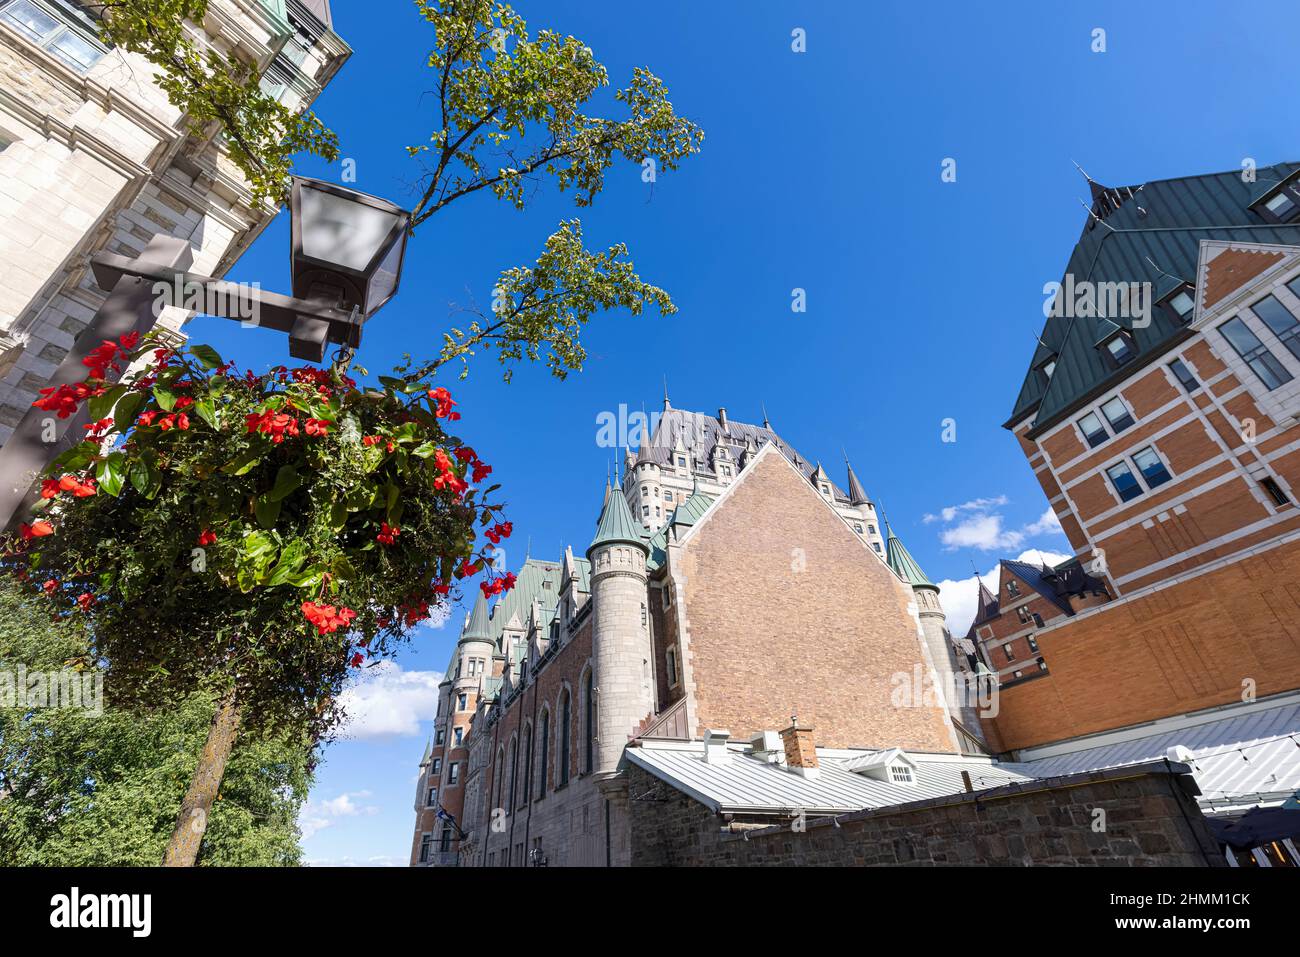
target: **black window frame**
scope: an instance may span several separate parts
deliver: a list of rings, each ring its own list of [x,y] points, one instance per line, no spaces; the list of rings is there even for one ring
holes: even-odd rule
[[[1268,222],[1278,224],[1289,224],[1300,220],[1300,180],[1294,179],[1284,183],[1261,198],[1254,204],[1255,211]],[[1280,214],[1268,208],[1266,204],[1278,195],[1283,195],[1290,201],[1291,207]]]
[[[1251,370],[1266,390],[1272,392],[1293,380],[1294,376],[1270,349],[1243,320],[1240,315],[1235,315],[1217,326],[1216,330],[1228,345]],[[1235,322],[1256,344],[1245,352],[1226,332]],[[1267,369],[1270,375],[1277,377],[1279,370],[1283,377],[1272,386],[1256,366],[1257,362]],[[1276,369],[1269,365],[1270,360]]]
[[[1041,385],[1045,388],[1049,385],[1056,366],[1059,360],[1058,354],[1054,353],[1041,362],[1034,368],[1039,377]],[[1048,366],[1053,367],[1049,372]]]
[[[1146,489],[1138,478],[1132,466],[1123,458],[1104,469],[1112,487],[1120,499],[1122,503],[1128,503],[1145,494]],[[1132,480],[1135,491],[1131,494],[1127,494],[1113,474],[1116,469],[1123,469]]]
[[[1097,347],[1100,351],[1104,360],[1113,369],[1119,369],[1133,362],[1138,357],[1138,350],[1135,338],[1128,329],[1120,329],[1099,342]],[[1109,347],[1110,343],[1117,340],[1122,340],[1129,350],[1123,358],[1116,356]]]
[[[1270,476],[1264,476],[1259,481],[1261,486],[1269,496],[1273,502],[1275,507],[1280,508],[1291,505],[1291,500],[1274,477]]]
[[[1173,480],[1172,473],[1154,444],[1133,451],[1130,457],[1148,491],[1159,487]],[[1164,476],[1152,481],[1152,475],[1147,472],[1138,461],[1138,456],[1149,451],[1159,465],[1159,474]]]
[[[1174,376],[1188,395],[1193,394],[1201,389],[1201,384],[1194,374],[1186,365],[1181,358],[1176,358],[1167,364]]]
[[[1175,325],[1184,326],[1188,324],[1194,319],[1196,304],[1195,287],[1189,283],[1185,283],[1177,287],[1160,300],[1157,306],[1165,311],[1166,315]],[[1191,307],[1186,316],[1179,313],[1173,304],[1173,300],[1177,298],[1182,294],[1186,294],[1191,301]]]
[[[1104,416],[1097,410],[1091,410],[1076,420],[1076,424],[1087,445],[1091,449],[1096,448],[1111,438],[1111,434],[1106,428]],[[1084,423],[1089,418],[1095,419],[1099,427],[1098,431],[1090,433]]]
[[[1098,409],[1109,425],[1114,436],[1119,434],[1136,424],[1136,419],[1131,411],[1120,395],[1117,394],[1099,405]],[[1117,402],[1122,410],[1118,417],[1118,422],[1112,418],[1106,407]]]

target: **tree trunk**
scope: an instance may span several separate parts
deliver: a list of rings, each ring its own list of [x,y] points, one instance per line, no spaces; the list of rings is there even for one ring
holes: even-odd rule
[[[239,712],[232,688],[220,700],[195,772],[183,801],[175,828],[163,860],[163,867],[191,867],[195,864],[206,828],[209,815],[221,784],[228,759],[238,735]]]

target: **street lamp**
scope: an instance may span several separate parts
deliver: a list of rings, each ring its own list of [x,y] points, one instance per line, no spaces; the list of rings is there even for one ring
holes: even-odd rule
[[[49,386],[72,385],[86,378],[85,359],[101,342],[151,330],[163,305],[192,309],[196,301],[202,305],[198,312],[286,332],[292,358],[322,363],[329,342],[356,349],[364,323],[396,293],[403,263],[410,213],[382,199],[317,180],[294,177],[290,196],[293,297],[187,272],[193,252],[187,240],[161,234],[154,236],[137,259],[101,251],[90,258],[97,285],[109,294],[49,380]],[[32,488],[39,474],[62,450],[77,441],[89,419],[84,405],[76,416],[58,420],[34,407],[28,410],[0,451],[0,531],[10,526],[34,499]],[[115,382],[120,373],[110,370],[107,379]]]

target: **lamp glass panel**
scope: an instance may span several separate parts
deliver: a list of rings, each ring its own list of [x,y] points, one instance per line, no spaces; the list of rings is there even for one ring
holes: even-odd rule
[[[387,237],[396,219],[393,213],[379,209],[304,185],[300,192],[301,240],[303,253],[313,259],[359,273],[367,268]]]
[[[402,263],[405,241],[405,237],[399,237],[381,261],[370,283],[366,309],[367,315],[373,314],[393,296],[397,287]]]

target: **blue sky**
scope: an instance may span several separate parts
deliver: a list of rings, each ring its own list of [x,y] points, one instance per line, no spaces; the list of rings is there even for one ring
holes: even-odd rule
[[[607,66],[615,89],[645,64],[667,82],[675,108],[707,131],[702,153],[648,187],[636,167],[615,167],[595,208],[576,210],[569,197],[544,187],[523,214],[482,195],[451,207],[421,227],[410,246],[401,292],[367,328],[360,362],[384,373],[406,351],[431,356],[458,303],[487,301],[501,269],[530,262],[561,219],[581,216],[589,248],[625,240],[643,278],[668,288],[681,312],[670,319],[605,315],[588,328],[586,369],[561,384],[540,368],[520,369],[506,386],[494,359],[479,360],[466,383],[448,382],[465,413],[461,432],[497,470],[516,530],[509,559],[516,566],[529,539],[535,557],[556,557],[565,543],[586,549],[611,453],[595,443],[600,412],[658,407],[665,375],[674,405],[756,422],[763,402],[782,437],[840,477],[843,447],[919,563],[945,587],[945,606],[959,629],[969,620],[970,571],[1031,548],[1063,554],[1068,543],[1043,517],[1047,503],[1003,423],[1010,411],[1042,321],[1043,284],[1058,279],[1083,222],[1087,187],[1074,161],[1101,183],[1115,186],[1299,158],[1300,103],[1285,93],[1293,87],[1295,30],[1224,3],[894,3],[664,0],[652,5],[520,0],[531,30],[549,28],[581,38]],[[420,630],[409,651],[356,692],[354,738],[330,746],[305,818],[307,857],[321,862],[404,863],[409,853],[414,779],[437,679],[455,639],[455,625]],[[402,147],[427,142],[435,121],[425,58],[433,35],[408,3],[335,3],[336,28],[356,52],[316,105],[358,170],[356,187],[410,205],[419,171]],[[285,361],[284,338],[219,320],[198,319],[190,335],[255,369]],[[288,292],[288,225],[282,214],[228,277]],[[337,180],[340,167],[305,161],[299,171]],[[806,289],[807,312],[790,310],[794,288]],[[946,418],[956,419],[957,442],[940,441]],[[1093,29],[1105,29],[1106,52],[1091,52]],[[941,163],[956,160],[956,182],[941,182]],[[806,53],[790,49],[795,28],[806,30]]]

